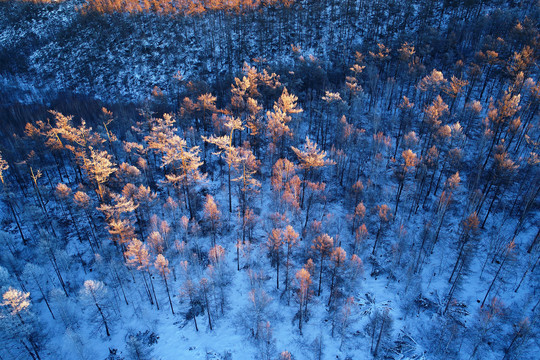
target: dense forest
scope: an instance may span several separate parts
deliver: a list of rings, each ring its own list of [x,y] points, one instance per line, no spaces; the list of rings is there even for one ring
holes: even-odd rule
[[[215,359],[301,360],[306,359],[534,359],[540,350],[540,171],[540,84],[538,75],[540,2],[532,0],[169,0],[0,1],[0,359]]]

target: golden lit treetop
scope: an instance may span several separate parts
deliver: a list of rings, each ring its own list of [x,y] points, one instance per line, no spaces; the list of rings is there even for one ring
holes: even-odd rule
[[[443,73],[442,72],[435,69],[433,69],[430,75],[427,75],[423,78],[422,79],[419,84],[419,88],[423,91],[434,90],[436,90],[440,88],[447,83],[447,81],[444,77]]]
[[[30,304],[29,297],[30,293],[26,292],[26,293],[16,289],[10,287],[3,295],[3,300],[2,305],[9,308],[12,315],[15,315],[29,308]]]
[[[147,246],[139,240],[134,238],[128,245],[126,250],[125,255],[128,265],[132,266],[140,270],[144,270],[148,269],[150,257]]]
[[[334,161],[326,159],[326,151],[321,151],[318,147],[318,145],[310,140],[309,137],[306,137],[306,142],[304,146],[304,150],[301,150],[295,147],[291,147],[294,152],[297,156],[300,162],[300,166],[302,169],[306,169],[322,167],[328,165],[333,165],[336,163]]]

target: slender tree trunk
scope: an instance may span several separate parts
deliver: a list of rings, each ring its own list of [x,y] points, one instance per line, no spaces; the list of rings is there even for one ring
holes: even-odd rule
[[[386,319],[386,316],[383,316],[382,322],[380,330],[377,341],[376,346],[374,352],[374,356],[377,356],[378,350],[382,336]]]
[[[155,290],[153,283],[151,274],[149,272],[149,279],[151,286],[152,292],[155,299],[156,305],[157,306],[157,310],[160,310],[158,301]]]
[[[104,323],[104,324],[106,331],[107,336],[110,336],[109,328],[107,322],[103,313],[101,309],[97,303],[96,301],[96,306],[101,316]]]
[[[488,296],[494,284],[497,279],[499,274],[503,267],[508,257],[508,254],[506,254],[503,260],[500,265],[498,270],[495,275],[489,287],[483,300],[481,304],[481,307],[482,309]]]
[[[204,297],[206,306],[208,319],[210,330],[213,330],[211,318],[210,313],[209,303],[208,299],[207,292],[205,289],[203,292],[204,293]]]
[[[173,315],[175,314],[171,298],[168,286],[167,280],[165,275],[163,275],[163,277],[165,284],[168,297],[171,309]]]
[[[321,254],[321,258],[320,271],[320,275],[318,287],[318,296],[320,296],[321,292],[322,277],[323,269],[323,263],[324,257],[322,253]]]

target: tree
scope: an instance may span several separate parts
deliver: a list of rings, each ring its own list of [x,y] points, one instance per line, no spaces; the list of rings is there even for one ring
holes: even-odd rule
[[[351,233],[353,234],[356,229],[356,225],[358,221],[362,221],[365,216],[366,212],[366,209],[362,201],[356,205],[354,212],[351,216],[352,218],[352,222]]]
[[[210,286],[209,282],[207,278],[202,278],[199,282],[199,286],[201,291],[203,295],[204,303],[207,311],[208,321],[210,329],[211,330],[213,330],[210,308],[209,295]]]
[[[87,280],[84,282],[84,286],[81,290],[81,295],[82,297],[95,305],[106,331],[106,335],[109,337],[111,336],[107,319],[104,310],[105,301],[105,297],[107,290],[104,284],[100,281],[91,280]]]
[[[112,156],[103,150],[95,150],[90,146],[90,158],[84,158],[84,167],[87,172],[92,179],[96,183],[97,187],[97,193],[99,197],[100,201],[104,202],[104,185],[108,180],[111,174],[113,174],[117,169],[112,161]]]
[[[229,135],[225,135],[218,137],[213,136],[209,137],[202,136],[203,140],[217,146],[219,150],[213,154],[220,156],[224,153],[225,155],[225,160],[228,166],[228,179],[229,201],[229,212],[232,213],[231,177],[231,170],[238,162],[238,149],[233,144],[234,130],[243,130],[244,128],[240,119],[231,117],[227,117],[224,126],[230,131]]]
[[[511,242],[507,244],[502,260],[498,269],[491,283],[481,304],[481,307],[483,307],[486,300],[489,294],[503,267],[507,260],[511,257],[513,252],[515,248],[515,244],[513,240]]]
[[[210,223],[212,231],[212,246],[216,246],[216,235],[217,229],[219,225],[221,214],[213,197],[209,193],[206,197],[206,201],[204,204],[204,215],[208,222]]]
[[[163,150],[164,154],[162,159],[163,163],[162,167],[170,165],[173,169],[172,173],[166,175],[167,181],[177,188],[182,188],[186,199],[186,202],[191,218],[195,217],[195,210],[193,206],[192,189],[195,184],[204,180],[207,175],[201,173],[199,169],[203,163],[198,155],[199,151],[198,145],[187,149],[187,141],[176,135],[167,138],[166,144]]]
[[[287,225],[285,229],[282,233],[283,238],[283,242],[286,246],[286,257],[285,268],[286,272],[285,277],[285,290],[287,293],[287,299],[288,305],[290,302],[289,290],[290,286],[289,271],[292,265],[290,257],[291,259],[292,248],[297,245],[299,234],[295,232],[291,225]]]
[[[417,155],[409,149],[402,152],[403,162],[395,171],[395,175],[398,180],[398,188],[396,198],[396,205],[394,213],[394,217],[396,215],[398,208],[400,197],[404,186],[405,180],[407,174],[411,169],[415,168],[418,163]]]
[[[166,289],[169,300],[170,305],[172,314],[174,315],[175,314],[168,286],[167,279],[170,272],[169,266],[169,262],[162,254],[158,254],[155,261],[154,266],[159,273],[162,277],[165,284]]]
[[[392,214],[390,213],[390,209],[388,205],[384,204],[380,205],[377,205],[376,208],[379,221],[379,225],[378,229],[372,252],[373,255],[375,255],[377,245],[380,237],[384,231],[387,223],[392,219]]]
[[[43,288],[47,285],[42,283],[42,276],[44,272],[43,268],[37,265],[31,263],[27,263],[24,268],[23,277],[27,279],[27,281],[31,280],[37,287],[44,300],[47,307],[53,319],[56,319],[50,305],[50,300],[47,294],[46,288]]]
[[[267,114],[268,122],[267,126],[269,135],[272,139],[273,144],[277,147],[280,142],[281,154],[282,156],[285,148],[285,136],[292,136],[292,131],[288,125],[288,124],[292,119],[291,115],[303,112],[302,108],[297,107],[297,97],[289,93],[286,87],[285,87],[282,94],[273,106],[273,112],[268,111]]]
[[[310,272],[303,268],[301,270],[297,271],[295,277],[297,281],[298,285],[298,291],[297,296],[298,294],[299,308],[299,331],[302,336],[302,327],[304,319],[304,307],[307,307],[307,303],[309,294],[309,288],[311,284],[311,277]]]
[[[128,265],[142,271],[142,274],[146,292],[152,305],[155,303],[152,297],[152,293],[153,291],[154,297],[156,300],[156,305],[159,311],[159,305],[156,297],[154,288],[149,270],[150,256],[147,246],[134,237],[128,245],[126,250],[124,256]],[[152,289],[151,293],[150,288],[146,279],[146,273],[148,273]]]
[[[459,79],[453,75],[452,75],[450,83],[446,86],[443,87],[443,91],[453,99],[450,107],[449,112],[452,112],[452,110],[457,99],[459,95],[463,90],[463,88],[469,84],[470,83],[466,80]]]
[[[130,215],[137,209],[139,205],[134,203],[133,199],[130,199],[122,195],[113,194],[112,196],[114,201],[111,205],[103,203],[97,208],[104,213],[110,235],[112,235],[113,242],[120,245],[123,251],[125,248],[125,244],[129,242],[134,236],[135,231],[132,219]]]
[[[322,277],[324,265],[324,261],[325,257],[329,254],[334,245],[334,239],[327,234],[323,234],[316,237],[313,241],[313,245],[311,246],[312,250],[319,253],[320,265],[319,263],[320,269],[320,273],[319,280],[318,291],[317,295],[320,296],[321,291]]]
[[[83,210],[89,225],[90,231],[94,239],[94,242],[100,246],[101,246],[101,242],[99,242],[95,233],[96,228],[95,224],[90,215],[90,210],[89,212],[91,201],[90,197],[86,193],[81,191],[78,191],[73,194],[73,201],[77,207]]]
[[[304,171],[301,204],[302,209],[304,206],[304,200],[305,190],[307,183],[311,178],[314,170],[326,166],[335,164],[335,162],[331,160],[326,159],[326,152],[319,150],[317,144],[310,141],[309,137],[306,137],[306,142],[304,146],[304,151],[294,147],[291,147],[294,152],[298,158],[300,164],[300,168]]]
[[[212,280],[214,290],[216,286],[219,290],[219,294],[220,302],[221,314],[224,314],[224,309],[226,302],[225,290],[226,290],[229,284],[228,276],[227,271],[225,260],[225,250],[221,245],[217,245],[209,250],[208,256],[210,261],[210,265],[208,266],[209,274]]]
[[[295,174],[295,165],[287,159],[279,158],[273,166],[272,171],[272,176],[271,180],[272,188],[277,195],[277,198],[281,200],[283,192],[285,191],[286,186]]]
[[[43,337],[36,330],[36,326],[40,326],[34,322],[33,314],[30,311],[31,302],[29,301],[30,294],[11,287],[4,291],[2,296],[3,300],[0,315],[0,332],[6,337],[14,341],[17,345],[21,343],[32,359],[36,360],[40,360],[39,349],[39,339]]]
[[[387,308],[381,313],[377,311],[370,319],[368,326],[370,328],[372,337],[371,346],[371,351],[375,358],[377,357],[380,345],[382,340],[389,335],[391,330],[392,324],[392,320],[389,314],[390,309]],[[377,339],[374,345],[375,339]]]
[[[332,263],[332,275],[331,280],[330,293],[328,303],[328,307],[333,302],[331,301],[336,299],[336,294],[335,294],[337,279],[341,277],[339,273],[346,260],[346,253],[341,247],[337,247],[333,249],[331,254],[330,259]]]
[[[259,181],[254,178],[253,176],[258,170],[260,166],[260,161],[256,159],[250,148],[249,149],[248,144],[244,144],[244,146],[238,149],[238,153],[237,164],[240,169],[240,176],[231,180],[235,182],[239,182],[241,186],[240,189],[241,193],[240,204],[242,224],[242,241],[245,242],[246,226],[247,226],[246,219],[249,206],[248,202],[250,193],[257,193],[258,189],[261,185]]]
[[[261,288],[256,287],[250,290],[248,294],[249,302],[249,316],[252,336],[256,339],[258,339],[264,335],[262,326],[267,320],[268,313],[267,315],[268,308],[272,301],[272,298]]]
[[[56,188],[56,195],[62,200],[61,205],[63,209],[62,201],[64,203],[70,216],[71,221],[75,228],[80,242],[82,243],[82,237],[80,232],[77,223],[74,219],[70,201],[70,196],[72,192],[70,188],[66,184],[59,183]],[[95,252],[94,245],[91,240],[90,243],[93,251]]]
[[[272,265],[276,265],[276,286],[279,290],[279,270],[281,259],[283,239],[283,235],[281,229],[272,229],[268,236],[267,244],[272,262]]]

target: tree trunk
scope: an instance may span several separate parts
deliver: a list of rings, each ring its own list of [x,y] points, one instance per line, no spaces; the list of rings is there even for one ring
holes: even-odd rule
[[[378,350],[380,343],[380,342],[382,338],[382,334],[383,332],[386,319],[386,316],[383,316],[382,322],[379,334],[376,345],[374,352],[374,356],[377,356]]]
[[[318,296],[320,296],[321,292],[322,277],[323,269],[323,263],[324,257],[322,253],[321,254],[321,258],[320,271],[320,275],[318,287]]]
[[[166,277],[164,274],[163,277],[165,284],[168,297],[171,309],[173,315],[175,314],[171,298]]]

